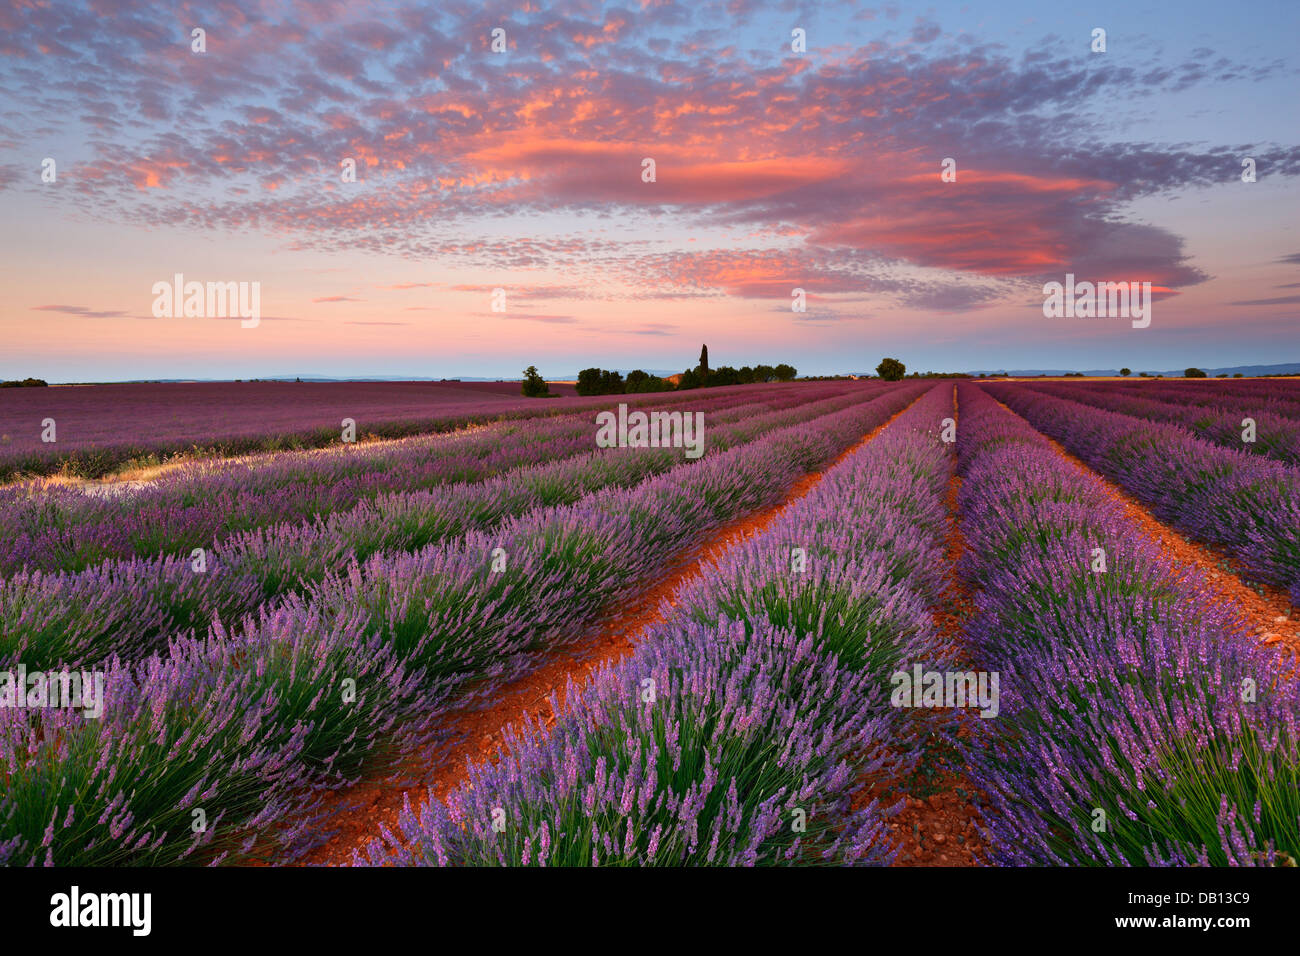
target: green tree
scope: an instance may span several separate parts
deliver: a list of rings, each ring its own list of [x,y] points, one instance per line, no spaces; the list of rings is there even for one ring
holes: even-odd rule
[[[682,374],[677,385],[677,390],[686,390],[699,388],[701,384],[700,378],[698,372],[693,369],[687,369]]]
[[[761,364],[754,367],[754,381],[761,383],[769,382],[775,379],[776,375],[775,369],[771,366]]]
[[[1184,376],[1186,378],[1205,378],[1207,377],[1206,373],[1198,368],[1190,367],[1185,369]]]
[[[592,367],[579,372],[576,385],[577,394],[581,396],[592,396],[601,394],[601,381],[602,369]]]
[[[529,366],[523,373],[524,377],[521,386],[522,394],[527,397],[541,397],[549,394],[549,385],[542,377],[535,366]]]
[[[639,379],[633,383],[632,374],[629,374],[626,391],[630,393],[644,393],[669,391],[673,389],[673,385],[662,378],[656,376],[648,375],[643,379]]]
[[[636,392],[641,390],[640,386],[652,377],[643,370],[637,369],[628,373],[625,380],[626,392]]]
[[[1120,371],[1120,375],[1126,377],[1130,376],[1132,374],[1131,369],[1127,368],[1122,368]]]
[[[699,362],[699,375],[702,383],[708,379],[710,373],[707,344],[703,344]]]
[[[797,369],[789,364],[782,363],[774,367],[774,374],[777,379],[784,382],[792,381],[797,376]]]
[[[704,384],[710,387],[718,387],[739,384],[739,376],[737,370],[729,366],[723,366],[711,371],[708,378]]]
[[[754,368],[747,366],[742,366],[738,371],[738,379],[741,384],[749,384],[755,382],[755,377]]]
[[[616,371],[602,370],[600,374],[600,394],[610,395],[613,394],[623,394],[625,390],[622,374]]]
[[[894,358],[887,357],[877,366],[876,370],[881,379],[888,381],[898,381],[902,380],[906,373],[906,367],[902,362]]]

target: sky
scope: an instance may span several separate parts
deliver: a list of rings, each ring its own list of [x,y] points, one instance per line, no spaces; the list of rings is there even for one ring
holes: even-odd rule
[[[712,366],[791,363],[804,375],[867,371],[888,355],[917,370],[1222,366],[1300,361],[1299,4],[1292,2],[883,3],[634,0],[622,3],[236,2],[173,3],[8,1],[0,14],[0,376],[57,382],[287,375],[515,378],[528,364],[555,378],[589,367],[686,369],[707,342]],[[1121,318],[1045,318],[1043,286],[1070,273],[1081,280],[1151,282],[1155,298],[1148,328]],[[227,314],[157,316],[155,285],[184,281],[258,283],[261,319],[253,328]],[[1255,181],[1243,182],[1244,158],[1254,159]]]

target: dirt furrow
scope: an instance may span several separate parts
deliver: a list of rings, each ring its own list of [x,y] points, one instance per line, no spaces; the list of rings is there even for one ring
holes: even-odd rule
[[[900,782],[906,795],[904,808],[887,824],[900,850],[894,866],[982,866],[984,844],[977,826],[978,814],[974,805],[978,795],[961,769],[952,765],[937,731],[933,753],[914,780]],[[963,660],[961,636],[974,608],[971,592],[957,573],[957,565],[966,548],[958,517],[957,504],[962,479],[956,474],[954,458],[946,496],[948,514],[945,557],[950,582],[945,603],[932,611],[935,624],[956,660]],[[971,711],[938,710],[930,714],[937,724],[954,716],[962,723],[961,735],[965,735],[965,723],[976,718]],[[953,385],[954,418],[959,428],[960,414]]]

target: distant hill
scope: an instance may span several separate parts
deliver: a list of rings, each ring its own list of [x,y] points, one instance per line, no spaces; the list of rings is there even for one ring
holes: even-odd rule
[[[376,375],[330,376],[313,373],[254,376],[261,381],[341,382],[439,382],[443,381],[480,382],[517,382],[522,379],[519,375],[494,377],[472,376],[439,377],[404,375]],[[143,380],[131,380],[120,384],[208,382],[231,381],[224,378],[158,378]],[[575,382],[578,376],[576,371],[570,374],[552,374],[543,376],[548,382]],[[649,374],[661,377],[677,374],[682,370],[643,369]],[[633,369],[615,369],[625,375]]]
[[[317,375],[292,375],[262,376],[262,380],[291,381],[298,377],[303,381],[337,382],[342,381],[445,381],[480,382],[517,382],[521,380],[520,374],[491,377],[462,375],[448,378],[404,375],[391,375],[332,377]],[[546,381],[569,382],[576,381],[579,374],[575,371],[571,373],[543,374]],[[678,373],[682,370],[642,369],[649,374],[662,377]],[[614,369],[624,375],[634,369],[628,368]]]
[[[292,375],[257,376],[262,381],[295,381],[325,383],[348,382],[447,382],[458,381],[468,383],[519,382],[519,376],[486,377],[478,376],[434,377],[430,376],[388,375],[329,376],[315,373]],[[1069,372],[1080,372],[1087,377],[1115,377],[1119,375],[1119,369],[1024,369],[984,368],[968,371],[973,376],[1006,375],[1017,377],[1050,376],[1062,376]],[[1202,367],[1209,377],[1214,377],[1220,374],[1254,376],[1300,374],[1300,361],[1268,365],[1252,365],[1210,368]],[[230,381],[230,379],[198,378],[165,378],[161,379],[135,380],[118,384],[206,382]],[[1162,375],[1168,378],[1182,378],[1184,368],[1161,370],[1135,368],[1131,377],[1136,379],[1142,371],[1151,376]],[[549,382],[572,382],[577,380],[577,372],[565,374],[544,375]],[[659,369],[643,369],[649,374],[665,378],[680,374],[681,370]],[[875,376],[874,371],[838,373],[868,377]],[[615,370],[625,375],[632,369],[622,368]],[[60,384],[98,384],[88,383],[55,383]]]
[[[476,382],[489,381],[501,381],[498,379],[465,377],[453,379],[444,379],[440,377],[429,377],[396,375],[388,376],[371,376],[365,375],[340,377],[315,374],[302,374],[300,375],[274,375],[252,376],[260,381],[295,382],[293,381],[330,383],[341,382],[359,382],[456,381]],[[233,381],[227,378],[153,378],[141,380],[127,380],[117,384],[140,384],[159,383],[164,384],[187,383],[204,383]]]
[[[640,369],[650,375],[663,378],[667,378],[668,376],[681,374],[682,370],[678,369],[671,370],[642,368],[644,369]],[[575,372],[571,374],[565,374],[549,375],[543,376],[549,381],[576,381],[579,373]],[[616,371],[625,376],[634,369],[626,368],[618,368],[611,371]]]
[[[1114,377],[1120,374],[1118,369],[982,369],[969,372],[970,374],[980,376],[1005,374],[1016,377],[1045,376],[1061,376],[1068,372],[1081,372],[1088,377]],[[1200,366],[1211,377],[1221,374],[1231,375],[1239,373],[1245,376],[1262,376],[1300,373],[1300,363],[1294,362],[1271,365],[1256,365],[1212,368]],[[1131,377],[1137,378],[1142,371],[1151,376],[1163,375],[1167,378],[1183,376],[1185,368],[1170,370],[1162,370],[1134,368]]]

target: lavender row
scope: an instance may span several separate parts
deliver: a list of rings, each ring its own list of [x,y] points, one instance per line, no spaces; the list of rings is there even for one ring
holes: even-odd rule
[[[1152,508],[1160,518],[1201,539],[1222,546],[1263,580],[1288,590],[1294,603],[1300,603],[1300,468],[1211,444],[1176,425],[1146,422],[1017,386],[989,386],[989,392]]]
[[[1300,419],[1287,417],[1259,403],[1238,402],[1231,408],[1217,401],[1213,406],[1188,405],[1186,401],[1165,401],[1093,386],[1039,385],[1029,386],[1037,391],[1141,419],[1182,425],[1194,434],[1216,444],[1269,457],[1295,465],[1300,463]]]
[[[80,570],[110,558],[152,557],[164,552],[188,554],[192,548],[209,546],[239,532],[279,522],[293,522],[341,511],[390,492],[428,490],[450,484],[477,481],[520,467],[543,464],[592,452],[595,429],[593,414],[588,413],[524,422],[508,422],[459,435],[435,435],[376,445],[347,446],[310,453],[286,452],[241,462],[226,461],[191,465],[124,494],[89,494],[74,488],[39,481],[6,489],[0,511],[0,540],[7,542],[0,560],[0,574],[22,569]],[[842,386],[831,388],[779,389],[746,395],[733,392],[717,397],[656,403],[656,407],[705,412],[711,422],[734,423],[761,413],[842,396],[844,402],[880,392],[879,387],[848,391]]]
[[[110,864],[241,858],[256,850],[286,858],[328,835],[315,794],[345,785],[367,767],[381,766],[431,737],[448,705],[489,695],[499,682],[535,664],[536,654],[571,640],[616,601],[723,522],[776,501],[801,473],[823,464],[913,400],[925,386],[906,384],[871,403],[788,428],[627,489],[598,492],[574,505],[541,510],[508,521],[492,535],[477,532],[412,554],[380,555],[321,582],[230,631],[218,624],[207,639],[181,639],[141,663],[107,663],[104,713],[95,721],[68,710],[0,708],[0,863]]]
[[[118,656],[136,660],[165,645],[167,640],[193,630],[201,635],[213,619],[232,621],[278,596],[298,590],[373,554],[412,551],[472,530],[487,531],[507,517],[538,508],[570,503],[601,488],[626,487],[680,463],[680,449],[614,449],[587,457],[519,471],[483,482],[456,485],[434,491],[387,495],[349,511],[321,518],[311,525],[281,524],[237,535],[203,557],[202,572],[189,555],[107,562],[76,573],[20,572],[0,583],[0,659],[47,667],[52,661],[85,664]],[[708,433],[714,452],[864,401],[862,395],[829,399],[753,417]]]
[[[385,829],[353,862],[379,865],[674,866],[855,863],[884,864],[894,857],[883,822],[898,807],[858,798],[872,776],[908,774],[919,760],[921,744],[910,712],[890,706],[890,674],[913,661],[944,664],[929,608],[943,596],[943,533],[949,458],[938,438],[942,418],[952,413],[951,385],[935,387],[864,448],[830,470],[811,492],[673,596],[674,611],[654,626],[630,658],[599,670],[584,688],[567,687],[566,709],[550,731],[530,723],[507,735],[499,759],[478,764],[443,803],[431,793],[417,814],[407,804],[396,834]]]
[[[1133,524],[1097,478],[1062,458],[1029,424],[1001,408],[976,386],[959,385],[961,416],[957,447],[963,482],[958,503],[968,547],[961,570],[980,591],[966,637],[979,665],[1000,674],[1000,714],[968,748],[978,784],[992,801],[985,819],[993,863],[1005,865],[1099,865],[1278,864],[1300,852],[1300,687],[1279,656],[1244,633],[1230,612],[1214,602],[1197,571],[1172,569],[1161,558],[1159,546]]]

